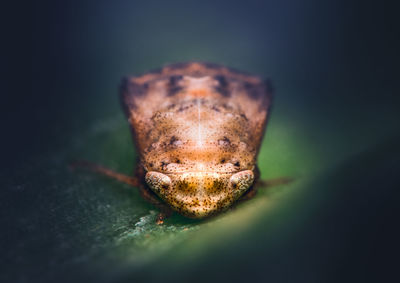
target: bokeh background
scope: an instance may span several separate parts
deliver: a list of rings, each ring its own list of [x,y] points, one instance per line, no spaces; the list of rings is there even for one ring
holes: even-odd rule
[[[1,235],[0,282],[135,282],[140,280],[157,281],[234,281],[247,280],[279,282],[383,282],[395,279],[398,232],[399,115],[399,40],[395,7],[378,2],[332,1],[151,1],[44,1],[26,4],[16,3],[5,22],[7,76],[3,93],[1,194],[0,203]],[[142,200],[136,190],[89,172],[72,172],[67,165],[71,160],[88,159],[127,174],[132,172],[136,158],[127,123],[120,108],[117,91],[122,75],[139,74],[166,64],[191,60],[215,62],[272,79],[276,89],[274,107],[259,159],[263,179],[292,175],[297,180],[288,185],[263,190],[253,199],[217,217],[202,222],[175,215],[160,227],[153,224],[158,210]]]

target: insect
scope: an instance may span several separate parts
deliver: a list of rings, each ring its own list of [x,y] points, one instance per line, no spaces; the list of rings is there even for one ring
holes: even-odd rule
[[[257,189],[255,185],[259,178],[259,170],[256,163],[269,115],[272,98],[272,89],[269,81],[216,64],[190,62],[169,65],[161,69],[138,76],[123,79],[120,89],[121,102],[132,132],[134,142],[139,154],[139,159],[134,178],[126,176],[96,165],[89,165],[92,169],[124,182],[138,187],[143,197],[158,207],[161,211],[157,220],[159,224],[174,211],[191,218],[204,218],[225,210],[239,200],[253,197]],[[287,182],[285,178],[277,183]]]

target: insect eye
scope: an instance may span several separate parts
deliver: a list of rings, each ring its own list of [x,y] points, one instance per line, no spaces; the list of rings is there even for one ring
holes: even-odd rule
[[[240,167],[240,162],[238,161],[236,161],[232,164],[236,167]]]
[[[146,182],[154,191],[158,192],[163,190],[167,190],[171,184],[171,179],[167,176],[161,173],[157,172],[148,172],[145,177]]]
[[[238,197],[240,195],[249,188],[252,184],[254,180],[254,175],[252,171],[248,170],[247,170],[235,174],[231,176],[230,180],[231,186],[235,189],[235,193]]]
[[[223,157],[220,162],[221,163],[225,163],[226,161],[225,157],[224,159]]]

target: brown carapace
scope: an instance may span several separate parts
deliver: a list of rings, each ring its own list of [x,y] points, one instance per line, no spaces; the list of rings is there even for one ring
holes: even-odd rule
[[[272,89],[268,81],[220,65],[194,62],[169,65],[138,77],[128,77],[123,80],[120,90],[121,101],[132,131],[134,142],[139,154],[139,160],[134,178],[127,177],[98,166],[94,169],[119,180],[139,187],[142,196],[162,209],[157,222],[162,223],[164,217],[174,210],[185,216],[192,218],[203,218],[225,210],[238,200],[247,198],[255,193],[254,187],[259,175],[256,161],[266,126],[271,104]],[[285,183],[289,179],[281,179],[276,183]]]
[[[194,62],[167,66],[162,69],[137,77],[128,77],[123,81],[121,89],[121,100],[131,128],[140,159],[139,166],[146,185],[161,199],[173,209],[186,216],[196,218],[206,217],[230,206],[250,188],[257,177],[256,157],[260,147],[271,103],[271,88],[269,84],[257,77],[248,75],[217,65]]]

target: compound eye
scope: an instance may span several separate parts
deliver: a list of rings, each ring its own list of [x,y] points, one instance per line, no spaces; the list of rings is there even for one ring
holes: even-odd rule
[[[252,184],[254,180],[254,175],[252,171],[250,170],[246,170],[237,173],[231,176],[230,181],[232,187],[235,191],[234,190],[235,195],[239,196],[245,192]]]
[[[146,182],[153,191],[158,192],[162,191],[163,190],[167,190],[171,184],[171,180],[167,175],[157,172],[155,172],[151,171],[146,174],[145,179]]]

